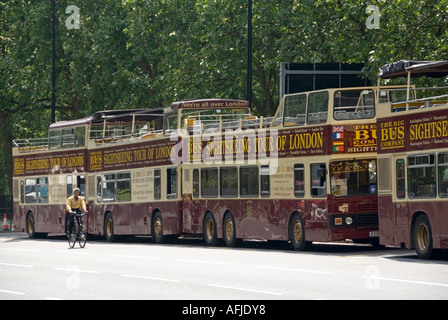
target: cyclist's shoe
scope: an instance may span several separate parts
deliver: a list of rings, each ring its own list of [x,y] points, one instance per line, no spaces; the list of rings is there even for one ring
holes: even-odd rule
[[[76,234],[72,233],[74,234],[71,234],[71,238],[72,240],[76,240]]]

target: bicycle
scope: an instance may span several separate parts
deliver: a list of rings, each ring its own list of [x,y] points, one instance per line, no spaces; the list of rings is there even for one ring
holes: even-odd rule
[[[87,239],[87,231],[83,223],[82,218],[86,213],[86,212],[82,213],[81,214],[79,209],[75,209],[75,212],[71,212],[68,214],[72,215],[72,214],[76,216],[73,220],[75,224],[74,226],[75,232],[77,228],[77,232],[70,234],[68,229],[68,239],[69,247],[72,248],[75,246],[77,239],[80,247],[83,248],[85,247]]]

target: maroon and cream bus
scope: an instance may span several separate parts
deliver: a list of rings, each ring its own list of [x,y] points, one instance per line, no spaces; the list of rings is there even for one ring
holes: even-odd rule
[[[268,129],[259,122],[254,123],[253,129],[239,130],[237,124],[216,123],[206,131],[200,117],[187,118],[191,126],[187,152],[188,156],[183,160],[183,232],[203,235],[207,244],[212,245],[222,238],[227,246],[233,246],[238,240],[245,239],[290,241],[295,250],[307,249],[312,242],[324,242],[350,239],[378,244],[378,222],[376,154],[376,87],[361,88],[331,89],[287,95],[283,99]]]
[[[415,61],[401,61],[381,67],[379,78],[390,79],[401,77],[408,77],[408,90],[401,101],[387,102],[379,106],[377,118],[378,159],[379,212],[380,244],[415,249],[419,258],[429,259],[437,249],[448,249],[448,100],[447,87],[441,88],[434,87],[417,89],[410,86],[410,78],[423,76],[442,77],[448,76],[448,61],[429,62]],[[390,90],[380,90],[379,95],[385,97],[394,93]]]
[[[154,110],[119,110],[98,112],[85,119],[58,122],[50,125],[48,139],[24,139],[14,141],[13,155],[14,167],[13,185],[14,203],[14,230],[27,232],[30,237],[52,233],[64,233],[66,225],[65,216],[65,201],[75,187],[80,188],[88,209],[86,223],[88,233],[105,236],[111,242],[115,235],[152,235],[155,242],[162,242],[164,236],[183,234],[182,197],[182,164],[175,161],[174,147],[180,143],[182,136],[178,133],[183,125],[188,126],[190,115],[199,114],[213,120],[225,118],[227,122],[236,122],[241,126],[247,122],[246,118],[252,118],[247,101],[211,99],[179,102],[167,108]]]

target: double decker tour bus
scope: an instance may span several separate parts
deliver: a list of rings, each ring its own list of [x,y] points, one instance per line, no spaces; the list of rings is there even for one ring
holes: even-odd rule
[[[183,137],[176,133],[187,118],[184,113],[190,114],[195,112],[218,118],[224,116],[234,121],[251,117],[247,101],[210,99],[174,103],[170,107],[156,110],[122,110],[98,112],[87,118],[50,124],[48,139],[23,139],[14,141],[13,155],[14,169],[13,175],[14,217],[13,226],[14,230],[26,232],[32,237],[44,234],[65,232],[65,201],[75,187],[79,187],[88,207],[86,223],[88,233],[106,236],[107,240],[112,241],[115,235],[151,235],[155,242],[162,242],[165,236],[181,234],[183,226],[181,186],[182,164],[173,164],[173,150]]]
[[[410,78],[425,76],[434,77],[446,77],[448,73],[448,61],[427,62],[419,61],[400,61],[384,66],[380,70],[379,79],[391,79],[399,77],[408,77],[407,93],[401,101],[383,103],[378,109],[377,122],[378,150],[379,212],[380,244],[415,249],[419,258],[429,259],[437,249],[448,249],[448,100],[447,87],[438,88],[432,87],[416,89],[410,85]],[[386,97],[389,93],[381,89],[380,94]]]
[[[351,239],[355,241],[377,243],[378,235],[377,187],[376,164],[376,113],[375,88],[371,87],[357,88],[331,89],[287,95],[283,99],[273,120],[271,128],[277,128],[279,137],[284,143],[284,149],[279,151],[279,173],[270,178],[277,183],[273,193],[277,200],[275,210],[284,214],[289,226],[283,237],[287,236],[296,250],[306,249],[314,241],[324,242]]]
[[[242,129],[238,123],[223,123],[209,119],[208,130],[204,130],[203,117],[193,117],[186,119],[192,126],[189,130],[190,140],[183,164],[184,180],[183,226],[185,232],[203,234],[207,244],[212,245],[220,238],[230,247],[241,239],[276,240],[289,241],[296,250],[304,250],[314,241],[324,242],[350,239],[378,244],[378,220],[376,162],[376,86],[363,88],[331,89],[287,95],[283,99],[267,130],[265,121],[255,120],[252,128]]]

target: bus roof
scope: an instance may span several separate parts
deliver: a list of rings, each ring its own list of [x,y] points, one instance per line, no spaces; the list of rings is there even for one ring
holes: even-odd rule
[[[410,77],[415,78],[423,76],[427,76],[435,78],[439,78],[448,76],[448,61],[427,61],[405,60],[401,60],[396,62],[382,66],[378,75],[379,78],[388,79],[394,79],[400,77],[406,77],[410,71]]]
[[[51,124],[49,128],[50,130],[62,128],[88,124],[94,122],[101,122],[105,120],[113,120],[115,119],[123,121],[132,121],[133,116],[139,117],[139,119],[144,118],[150,120],[163,116],[164,108],[159,108],[157,109],[145,109],[107,110],[99,111],[88,117],[80,119],[64,121],[59,121]]]

